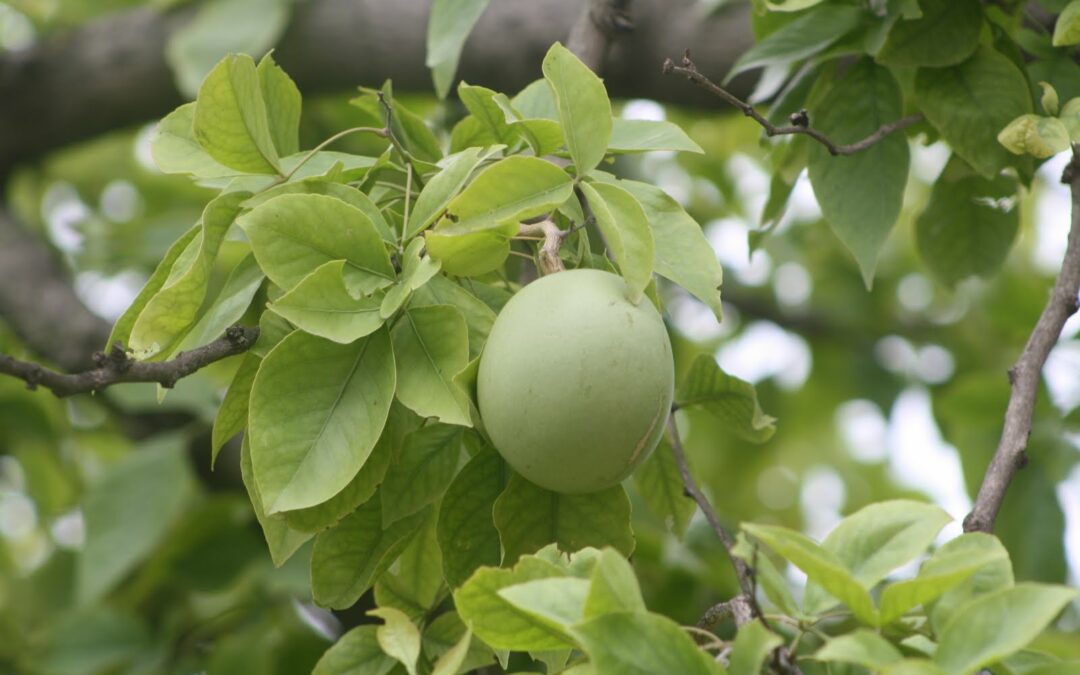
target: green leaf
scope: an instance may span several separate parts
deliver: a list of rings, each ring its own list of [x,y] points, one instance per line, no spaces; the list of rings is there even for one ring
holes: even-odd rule
[[[867,287],[871,287],[879,253],[900,213],[909,168],[909,148],[903,133],[893,133],[862,152],[846,156],[832,156],[821,144],[812,144],[808,166],[809,178],[823,214],[833,231],[855,257]],[[900,87],[889,71],[864,58],[849,69],[827,92],[811,111],[814,126],[837,143],[849,143],[859,141],[885,124],[896,121],[902,114]]]
[[[556,119],[526,117],[515,106],[506,95],[499,93],[494,95],[492,99],[502,112],[514,140],[524,140],[536,156],[541,157],[553,153],[566,143],[561,126]],[[541,80],[544,89],[551,95],[550,88]]]
[[[977,48],[982,25],[982,9],[978,0],[921,0],[922,17],[910,20],[899,20],[895,22],[876,57],[879,63],[892,67],[940,67],[956,65],[969,57]]]
[[[255,379],[250,400],[249,427],[254,474],[268,514],[308,507],[325,502],[343,489],[361,468],[378,440],[387,418],[395,386],[394,356],[387,333],[383,329],[350,345],[341,345],[297,331],[282,341],[266,356]]]
[[[597,166],[604,156],[612,135],[612,116],[610,103],[603,82],[572,53],[559,43],[555,43],[549,50],[544,58],[542,68],[544,76],[554,94],[558,115],[565,137],[566,143],[578,175],[582,176]]]
[[[584,602],[584,618],[592,618],[612,612],[645,612],[646,608],[636,576],[630,563],[616,549],[606,548],[600,552],[600,556],[594,565],[589,583],[588,594]]]
[[[376,637],[377,625],[361,625],[350,630],[339,638],[323,655],[315,665],[312,675],[385,675],[391,671],[397,663],[393,658],[383,652]]]
[[[1080,142],[1080,98],[1072,98],[1061,108],[1060,118],[1068,130],[1071,142]]]
[[[407,309],[393,331],[394,350],[397,357],[397,399],[422,417],[437,417],[444,423],[471,426],[467,393],[454,383],[453,377],[468,365],[468,334],[464,317],[454,306],[434,305]]]
[[[648,219],[641,205],[633,195],[620,187],[607,183],[581,183],[580,186],[596,218],[596,223],[603,235],[608,247],[614,255],[628,288],[630,301],[636,304],[641,300],[645,289],[652,277],[655,246]]]
[[[472,631],[467,629],[456,611],[452,610],[440,615],[426,627],[423,636],[423,653],[430,659],[439,659],[463,641],[466,634],[472,635]],[[495,663],[495,656],[492,649],[478,639],[471,639],[465,660],[459,667],[457,672],[471,672],[476,669]]]
[[[78,602],[88,604],[99,599],[115,586],[160,544],[170,528],[181,516],[193,493],[194,484],[183,446],[175,439],[152,446],[146,444],[109,467],[99,481],[89,489],[82,502],[82,510],[86,531],[85,544],[79,554],[75,576]]]
[[[1024,583],[978,597],[960,609],[939,634],[939,646],[933,660],[948,673],[958,675],[968,673],[995,662],[1024,647],[1040,633],[1079,592],[1074,588],[1031,583]]]
[[[684,536],[689,522],[697,507],[694,501],[686,495],[681,476],[667,437],[661,437],[659,444],[652,454],[633,474],[634,485],[649,509],[664,521],[665,525],[679,537]]]
[[[529,581],[500,589],[497,593],[508,602],[556,630],[566,638],[569,643],[573,641],[567,631],[570,626],[581,621],[584,616],[584,604],[590,589],[590,581],[574,577],[553,577]]]
[[[413,292],[426,284],[436,275],[440,268],[440,263],[425,255],[421,258],[421,253],[425,248],[423,239],[418,238],[411,241],[402,255],[402,271],[400,281],[388,290],[380,306],[379,314],[381,318],[388,319],[396,313]]]
[[[463,427],[446,424],[433,424],[421,428],[406,436],[402,447],[390,467],[383,482],[383,509],[382,514],[384,526],[413,513],[441,498],[455,475],[462,452]]]
[[[447,217],[439,222],[436,229],[446,233],[460,234],[495,228],[506,223],[514,223],[552,211],[570,197],[573,187],[570,177],[556,165],[536,157],[513,156],[501,160],[484,169],[459,195],[450,201],[446,208]]]
[[[445,98],[452,84],[462,49],[469,34],[487,6],[490,0],[433,0],[428,21],[425,65],[431,69],[436,92],[439,98]]]
[[[938,506],[906,500],[891,500],[868,505],[842,520],[822,542],[822,547],[834,555],[863,587],[869,589],[893,570],[926,551],[940,531],[952,518]],[[817,588],[808,585],[804,600],[805,611],[816,613],[826,610],[833,603]]]
[[[1080,0],[1072,0],[1061,12],[1056,21],[1052,41],[1053,46],[1060,47],[1080,44]]]
[[[261,60],[257,67],[263,100],[265,101],[268,117],[269,129],[275,148],[281,156],[293,155],[299,151],[299,142],[298,135],[302,103],[301,94],[292,79],[274,61],[271,54],[267,53]],[[266,11],[264,3],[260,3],[258,14]]]
[[[451,305],[457,308],[465,318],[468,330],[469,354],[470,361],[479,356],[481,352],[496,318],[495,312],[486,304],[460,285],[441,275],[436,275],[424,286],[415,291],[410,305],[415,308],[433,305]],[[470,284],[471,289],[484,286]]]
[[[469,653],[472,640],[472,635],[471,630],[466,629],[465,633],[455,645],[441,656],[439,658],[434,665],[431,675],[456,675],[465,663]]]
[[[990,181],[973,173],[955,156],[934,185],[926,207],[916,220],[915,232],[916,246],[922,260],[939,280],[950,286],[970,276],[989,276],[999,268],[1007,256],[1019,229],[1020,211],[1017,201],[1017,181],[1010,176],[1000,175]]]
[[[486,447],[465,465],[447,489],[439,513],[437,528],[437,537],[443,557],[443,570],[447,583],[452,587],[457,588],[478,568],[484,565],[497,566],[501,560],[501,548],[498,531],[495,526],[492,511],[496,500],[505,488],[507,470],[505,462],[494,450]]]
[[[199,90],[193,120],[194,137],[209,155],[225,166],[247,173],[281,174],[279,156],[274,146],[269,126],[267,108],[262,97],[261,86],[255,63],[251,57],[243,54],[226,56],[205,78]]]
[[[183,234],[169,247],[161,261],[150,276],[146,283],[127,309],[112,327],[112,331],[109,335],[109,341],[105,348],[107,352],[117,341],[126,347],[131,340],[132,328],[151,299],[156,296],[170,275],[176,262],[201,232],[202,228],[198,224]]]
[[[699,224],[671,197],[657,187],[636,181],[620,180],[618,184],[635,196],[645,212],[653,233],[655,258],[654,263],[656,273],[680,285],[711,308],[719,321],[722,316],[720,293],[722,271],[718,261]]]
[[[202,315],[168,351],[169,356],[202,346],[221,336],[229,327],[237,323],[243,316],[251,304],[252,299],[262,284],[264,276],[253,255],[247,254],[230,273],[219,293],[207,308],[198,310]]]
[[[286,194],[318,194],[336,198],[359,209],[372,221],[384,241],[396,247],[397,243],[397,236],[387,223],[380,209],[366,194],[351,186],[333,182],[319,176],[299,180],[295,180],[264,190],[243,203],[244,208],[252,209],[278,196]],[[319,152],[305,167],[311,164],[324,155],[335,157],[340,153]],[[350,155],[340,155],[344,158],[368,160],[367,158]]]
[[[376,603],[380,606],[393,606],[407,613],[413,620],[422,618],[442,599],[440,593],[444,588],[441,555],[436,538],[436,520],[432,512],[432,517],[425,522],[419,534],[415,536],[402,553],[393,569],[383,574],[375,585]],[[388,489],[381,492],[384,496],[390,493]]]
[[[850,633],[832,638],[814,654],[813,658],[820,661],[849,663],[859,665],[876,672],[883,670],[902,659],[900,651],[877,633],[864,629],[858,629]]]
[[[263,358],[281,341],[296,329],[288,321],[272,312],[264,311],[259,318],[259,325],[260,333],[255,345],[250,349],[250,353]]]
[[[787,581],[777,569],[771,558],[749,542],[744,532],[739,532],[736,537],[736,544],[732,551],[732,555],[737,556],[755,570],[755,577],[769,600],[788,616],[797,617],[803,616],[793,596]]]
[[[1057,116],[1059,113],[1059,97],[1057,92],[1053,85],[1043,80],[1038,83],[1043,92],[1040,99],[1040,103],[1045,113],[1052,116]]]
[[[990,48],[984,46],[978,48],[972,57],[959,65],[941,69],[925,69],[918,72],[915,81],[915,99],[928,120],[955,152],[986,178],[993,178],[1010,161],[1007,152],[996,140],[997,132],[1018,116],[1033,112],[1030,91],[1024,75],[1007,57]]]
[[[367,611],[368,615],[380,617],[385,623],[376,629],[376,640],[383,651],[404,665],[409,675],[417,675],[416,665],[420,655],[421,641],[420,632],[407,615],[396,609],[388,607],[382,607]]]
[[[510,254],[510,239],[517,234],[519,227],[518,223],[511,222],[493,229],[487,228],[472,232],[453,232],[430,230],[424,233],[428,255],[440,262],[443,271],[453,276],[470,277],[483,275],[498,269]]]
[[[607,150],[614,153],[632,153],[662,150],[701,153],[705,152],[678,126],[668,121],[641,120],[616,118],[613,121],[612,135]]]
[[[735,434],[749,441],[759,443],[767,441],[775,431],[776,419],[763,413],[758,402],[756,391],[752,385],[724,372],[711,355],[702,354],[695,359],[676,394],[676,401],[679,408],[699,408],[719,419]]]
[[[685,675],[713,675],[724,672],[723,668],[697,647],[689,634],[671,620],[657,614],[635,613],[611,613],[574,626],[573,632],[582,645],[597,673],[619,673],[623,675],[670,675],[674,673]]]
[[[897,663],[893,664],[883,671],[883,675],[945,675],[944,671],[933,662],[922,659],[906,659]]]
[[[178,88],[187,98],[195,96],[204,78],[225,53],[261,54],[276,44],[288,23],[290,2],[280,0],[218,0],[200,5],[193,18],[170,35],[165,47],[165,56],[175,76]]]
[[[353,605],[391,565],[419,532],[423,523],[431,516],[428,509],[394,522],[387,528],[382,528],[381,501],[377,495],[331,528],[317,535],[312,552],[311,571],[312,592],[316,603],[334,609],[345,609]]]
[[[302,509],[287,511],[282,514],[289,526],[299,531],[316,533],[335,525],[371,498],[386,474],[392,458],[397,448],[389,430],[394,415],[392,411],[387,427],[361,468],[349,483],[329,500],[317,505]]]
[[[496,649],[505,649],[538,651],[560,649],[573,646],[572,642],[568,642],[561,631],[530,613],[515,606],[498,593],[502,589],[538,579],[566,577],[569,573],[551,563],[532,556],[523,558],[511,569],[484,567],[478,569],[454,595],[455,604],[462,619],[480,639]]]
[[[964,581],[986,566],[1009,558],[1007,553],[995,537],[981,533],[969,533],[950,541],[935,553],[923,566],[916,578],[894,583],[885,587],[880,599],[881,623],[885,625],[899,618],[910,609],[919,605],[926,606],[945,592]]]
[[[834,554],[800,533],[777,526],[743,523],[742,529],[764,543],[804,572],[810,580],[818,584],[850,608],[858,619],[873,626],[877,621],[877,614],[868,591],[845,567],[842,561]]]
[[[1070,148],[1069,130],[1059,118],[1029,114],[1025,114],[1011,121],[997,136],[998,142],[1011,152],[1018,155],[1029,154],[1039,159],[1045,159]]]
[[[469,148],[447,158],[445,167],[425,184],[411,210],[408,224],[405,231],[405,240],[409,240],[435,221],[454,197],[461,191],[472,172],[480,164],[482,148]]]
[[[145,622],[129,611],[123,611],[103,604],[57,612],[47,626],[34,631],[33,646],[26,644],[22,625],[16,628],[11,641],[4,645],[22,658],[32,659],[35,671],[52,675],[92,675],[98,673],[130,671],[137,668],[147,651],[153,649],[152,635]],[[5,635],[11,635],[13,631],[5,630]]]
[[[214,178],[234,176],[241,172],[223,165],[211,157],[195,140],[193,126],[195,102],[182,104],[159,122],[151,139],[151,155],[155,164],[162,172],[170,174],[186,174],[200,178]]]
[[[739,628],[733,645],[729,668],[730,675],[758,675],[761,671],[762,666],[769,654],[775,649],[783,644],[783,640],[777,635],[768,630],[758,619],[744,625]]]
[[[326,262],[343,259],[347,262],[346,279],[349,290],[367,294],[393,283],[395,274],[382,239],[370,218],[360,210],[336,198],[315,194],[285,194],[269,200],[236,220],[249,237],[255,255],[267,276],[282,289],[289,290]]]
[[[554,541],[562,551],[572,552],[588,546],[599,548],[611,546],[628,556],[633,551],[635,543],[630,523],[630,502],[623,488],[619,485],[600,492],[585,494],[561,494],[544,489],[526,480],[516,473],[511,477],[505,490],[495,502],[493,514],[495,524],[499,531],[506,561],[515,561],[522,555],[535,552]]]
[[[797,12],[820,4],[824,0],[765,0],[765,6],[770,10],[780,12]]]
[[[754,68],[790,64],[804,59],[822,51],[856,28],[864,15],[862,8],[840,4],[823,4],[803,14],[756,43],[736,60],[724,82],[729,81],[739,74]]]
[[[132,325],[128,341],[129,348],[143,358],[148,358],[168,349],[194,321],[204,300],[213,266],[226,232],[240,210],[240,203],[247,197],[247,193],[227,193],[209,202],[203,212],[201,227],[191,242],[179,256],[159,289],[147,302]]]
[[[314,535],[310,532],[299,531],[293,528],[284,520],[267,516],[252,470],[249,439],[245,435],[241,447],[241,477],[267,544],[273,564],[279,568],[305,543]]]
[[[337,260],[323,264],[275,301],[268,303],[269,309],[280,315],[305,332],[342,344],[348,344],[377,330],[384,323],[379,309],[383,299],[382,293],[357,299],[352,296],[346,287],[343,275],[346,261]]]
[[[987,548],[998,553],[997,560],[983,566],[976,572],[957,585],[949,589],[935,601],[929,612],[930,623],[935,633],[940,635],[945,626],[972,600],[983,595],[1013,586],[1014,581],[1012,565],[1007,551],[998,539],[990,535],[978,536],[965,535],[944,545],[940,552],[943,558],[955,550],[957,555],[969,554],[974,558],[981,558]],[[943,564],[940,557],[936,555],[929,560],[920,573],[931,577],[942,571]]]
[[[478,121],[480,125],[495,143],[511,145],[517,140],[518,134],[517,130],[511,128],[507,121],[507,115],[495,100],[497,92],[482,86],[470,85],[464,82],[458,85],[458,94],[459,98],[466,108]]]
[[[243,430],[247,425],[250,391],[262,359],[255,354],[247,353],[244,357],[234,376],[216,415],[212,429],[211,466],[213,468],[221,448],[231,439]]]

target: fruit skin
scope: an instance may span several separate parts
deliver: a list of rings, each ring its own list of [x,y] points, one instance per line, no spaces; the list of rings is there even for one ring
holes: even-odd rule
[[[664,432],[673,397],[674,370],[671,346],[662,318],[647,298],[636,305],[627,300],[623,278],[604,271],[581,269],[551,274],[525,287],[506,304],[492,328],[481,357],[477,386],[479,410],[485,427],[497,450],[518,473],[544,488],[565,494],[600,491],[618,484],[649,456]]]

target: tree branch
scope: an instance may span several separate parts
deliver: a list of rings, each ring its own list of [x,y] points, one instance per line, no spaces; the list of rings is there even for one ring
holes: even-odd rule
[[[582,9],[579,17],[570,32],[567,42],[567,48],[592,70],[600,75],[604,65],[611,42],[620,35],[631,32],[635,27],[629,11],[630,0],[589,0]]]
[[[971,511],[964,520],[964,531],[991,532],[1008,487],[1015,473],[1027,463],[1026,449],[1043,367],[1049,353],[1058,340],[1066,320],[1077,311],[1080,288],[1080,146],[1074,144],[1072,159],[1063,173],[1062,182],[1070,186],[1072,205],[1072,222],[1062,267],[1046,304],[1017,362],[1008,372],[1012,389],[1004,420],[1003,430],[996,452],[987,470]]]
[[[768,137],[783,135],[807,135],[820,143],[833,155],[852,155],[864,151],[894,132],[910,127],[923,119],[922,113],[913,114],[883,125],[862,140],[849,144],[838,144],[822,132],[809,126],[809,119],[805,109],[792,115],[790,126],[775,126],[752,106],[702,74],[690,59],[688,49],[678,67],[671,59],[664,60],[663,71],[666,75],[672,73],[683,75],[696,84],[737,108],[746,116],[750,117],[760,125]]]
[[[90,355],[107,343],[110,330],[108,322],[89,311],[76,294],[66,273],[57,259],[38,237],[22,228],[7,210],[0,206],[0,317],[31,350],[68,371],[77,371],[92,367]]]
[[[114,345],[110,353],[97,352],[94,356],[97,368],[75,374],[65,374],[0,353],[0,372],[24,380],[30,390],[40,385],[49,389],[59,398],[81,393],[97,392],[117,383],[154,382],[170,389],[179,380],[214,362],[245,351],[254,345],[259,333],[258,327],[231,326],[224,336],[206,345],[187,352],[182,352],[172,359],[158,362],[132,360],[119,344]]]
[[[741,591],[751,609],[751,618],[763,618],[763,613],[756,599],[754,576],[753,572],[743,560],[732,553],[735,543],[733,537],[727,532],[709,501],[701,491],[691,474],[677,426],[673,410],[668,421],[668,430],[672,448],[686,492],[699,506],[709,524],[727,552],[735,571]]]
[[[551,219],[546,219],[533,223],[521,223],[519,231],[519,236],[538,237],[543,237],[543,243],[539,251],[540,265],[545,275],[566,270],[559,253],[562,244],[571,231],[562,231]]]
[[[169,37],[191,20],[197,8],[189,5],[166,13],[150,7],[109,15],[61,35],[51,36],[23,52],[0,54],[0,178],[17,165],[54,149],[109,131],[161,117],[183,101],[163,51]],[[391,77],[397,90],[431,90],[431,76],[425,65],[425,26],[431,0],[312,0],[294,4],[288,28],[274,54],[305,94],[349,89],[359,84],[376,85]],[[713,98],[664,76],[655,67],[672,43],[692,46],[701,65],[712,71],[725,71],[752,43],[749,5],[741,2],[706,15],[694,0],[635,0],[636,29],[612,46],[604,68],[605,82],[613,96],[649,98],[681,104],[714,105]],[[458,75],[463,79],[509,93],[518,91],[539,76],[537,65],[552,42],[566,39],[580,12],[581,0],[533,0],[529,2],[493,2],[480,19],[463,52]],[[749,91],[750,77],[740,81],[740,91]]]

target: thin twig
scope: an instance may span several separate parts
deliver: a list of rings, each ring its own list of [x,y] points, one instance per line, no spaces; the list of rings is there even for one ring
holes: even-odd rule
[[[562,231],[550,218],[534,223],[522,223],[519,230],[519,236],[542,236],[544,242],[539,251],[540,266],[545,274],[550,274],[566,270],[559,254],[560,248],[567,235],[567,231]]]
[[[24,380],[31,391],[42,385],[61,398],[80,393],[97,392],[117,383],[153,382],[170,389],[179,380],[216,361],[244,352],[254,345],[259,333],[258,327],[231,326],[221,338],[196,349],[181,353],[167,361],[137,361],[129,357],[118,342],[107,355],[100,351],[93,356],[98,368],[74,374],[65,374],[0,353],[0,372]]]
[[[905,129],[924,119],[923,113],[913,114],[883,125],[865,138],[850,144],[840,144],[833,141],[825,134],[809,125],[809,119],[805,110],[792,114],[790,126],[776,126],[756,110],[753,106],[737,97],[701,73],[690,59],[688,51],[683,57],[681,65],[677,65],[670,59],[666,59],[663,65],[663,73],[668,74],[673,73],[683,75],[693,82],[719,97],[758,123],[769,137],[781,135],[807,135],[820,143],[833,155],[852,155],[864,151],[894,132]]]
[[[356,133],[360,133],[364,132],[373,133],[384,138],[388,136],[388,129],[362,126],[346,129],[331,136],[317,145],[304,156],[295,167],[286,174],[282,176],[279,182],[286,182],[305,164],[316,154],[331,144],[344,137]]]
[[[750,605],[753,617],[762,618],[763,613],[756,599],[753,571],[749,567],[743,560],[732,553],[735,545],[734,539],[723,526],[710,502],[701,491],[690,472],[673,412],[668,419],[668,429],[672,447],[685,490],[698,505],[712,529],[725,548],[735,570],[742,593]]]
[[[971,511],[964,520],[964,531],[991,532],[1011,479],[1027,462],[1026,449],[1043,367],[1050,351],[1057,343],[1066,320],[1077,311],[1080,288],[1080,145],[1074,145],[1072,159],[1062,175],[1062,182],[1070,186],[1072,205],[1072,222],[1062,267],[1044,309],[1015,365],[1008,371],[1011,393],[1005,416],[1002,434],[995,454],[987,470]]]

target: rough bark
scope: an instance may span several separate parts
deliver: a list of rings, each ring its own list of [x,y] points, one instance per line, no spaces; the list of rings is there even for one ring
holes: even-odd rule
[[[182,101],[163,53],[168,36],[191,19],[190,7],[168,14],[144,8],[105,17],[0,60],[0,178],[16,166],[57,148],[165,114]],[[430,75],[424,64],[426,23],[430,0],[312,0],[296,4],[290,25],[277,48],[276,57],[306,93],[377,84],[391,77],[398,89],[431,90]],[[622,36],[609,51],[603,71],[613,96],[646,97],[679,104],[718,105],[708,94],[660,73],[664,59],[690,48],[701,71],[720,77],[751,43],[748,4],[740,4],[707,16],[694,0],[634,0],[634,30]],[[566,39],[581,13],[581,0],[532,0],[491,3],[466,45],[458,75],[471,82],[512,93],[539,76],[541,58],[552,42]],[[746,79],[737,82],[735,90],[745,92]]]

